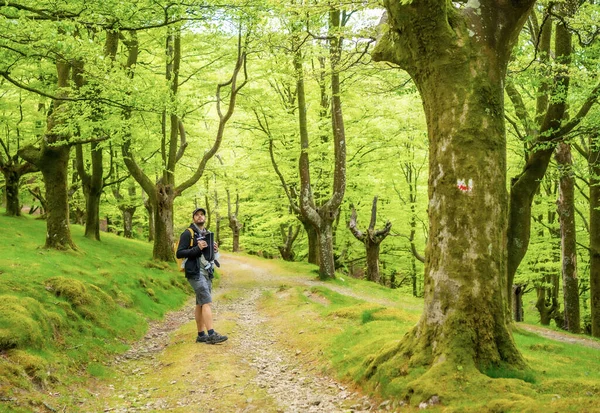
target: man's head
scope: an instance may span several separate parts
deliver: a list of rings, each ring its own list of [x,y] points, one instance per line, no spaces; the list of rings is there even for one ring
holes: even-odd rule
[[[202,208],[196,208],[193,212],[193,221],[196,225],[203,226],[205,222],[206,209]]]

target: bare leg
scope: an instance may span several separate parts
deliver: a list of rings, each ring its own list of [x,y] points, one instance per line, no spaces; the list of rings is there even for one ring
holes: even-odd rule
[[[205,304],[201,306],[202,319],[204,326],[205,328],[206,326],[207,331],[213,329],[212,310],[210,304]]]
[[[202,306],[200,305],[196,305],[195,308],[195,319],[197,327],[197,331],[200,332],[204,331],[204,323],[202,315]]]

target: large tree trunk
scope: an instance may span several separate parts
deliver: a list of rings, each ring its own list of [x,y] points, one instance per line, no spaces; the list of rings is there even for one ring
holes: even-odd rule
[[[157,260],[166,261],[174,261],[173,242],[173,203],[175,198],[172,186],[157,184],[155,199],[158,201],[153,206],[154,213],[155,235],[153,250],[153,258]]]
[[[319,257],[319,274],[321,279],[328,279],[335,278],[335,269],[334,252],[333,241],[332,222],[327,220],[323,220],[321,225],[319,228],[317,233]]]
[[[377,283],[381,282],[380,281],[379,260],[380,244],[372,243],[366,243],[366,255],[367,273],[366,271],[367,280]]]
[[[572,161],[570,145],[566,143],[562,143],[557,146],[556,158],[560,172],[560,187],[558,204],[558,214],[560,222],[563,290],[564,304],[564,323],[563,328],[573,333],[580,333],[579,291],[577,275],[577,259],[575,213],[575,180],[572,168]]]
[[[475,11],[468,5],[462,10],[445,1],[415,1],[408,5],[398,2],[386,2],[389,14],[388,31],[379,42],[373,54],[374,59],[391,61],[409,72],[421,95],[427,122],[429,143],[429,232],[425,265],[425,309],[417,326],[394,347],[382,350],[368,366],[367,377],[374,377],[381,363],[390,363],[410,369],[425,366],[430,367],[424,375],[404,389],[406,395],[417,403],[430,396],[430,380],[453,375],[458,366],[469,371],[485,371],[490,365],[521,369],[526,365],[516,347],[506,323],[506,271],[507,261],[506,230],[508,214],[508,198],[506,188],[506,140],[504,122],[503,82],[511,49],[533,2],[516,2],[504,4],[501,8],[495,2],[482,0]]]
[[[53,102],[54,107],[47,119],[46,132],[40,149],[30,146],[22,148],[18,153],[22,158],[35,165],[42,173],[46,189],[47,217],[46,248],[63,250],[76,248],[71,238],[69,222],[68,183],[68,167],[70,148],[67,136],[55,131],[55,127],[62,121],[61,116],[65,116],[66,105],[61,101],[57,100]],[[57,85],[59,89],[58,95],[65,95],[64,91],[68,84],[71,66],[68,62],[60,61],[56,63],[58,78]]]
[[[600,134],[597,133],[590,136],[589,141],[589,158],[588,160],[590,172],[590,204],[589,206],[590,222],[590,304],[592,336],[596,337],[600,337]]]
[[[46,247],[61,250],[72,248],[76,248],[71,238],[69,222],[68,179],[69,147],[65,145],[53,147],[46,147],[40,160],[39,167],[43,175],[46,189],[47,213],[47,222]]]

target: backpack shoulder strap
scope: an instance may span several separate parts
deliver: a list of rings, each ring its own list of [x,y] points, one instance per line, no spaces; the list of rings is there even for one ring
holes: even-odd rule
[[[187,228],[187,229],[190,233],[191,238],[190,239],[190,247],[194,246],[193,245],[194,239],[194,232],[191,228]]]

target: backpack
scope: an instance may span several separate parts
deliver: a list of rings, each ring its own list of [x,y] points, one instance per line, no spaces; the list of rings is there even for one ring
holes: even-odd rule
[[[188,258],[176,258],[177,265],[179,272],[185,272],[185,263],[187,259]],[[191,228],[187,228],[187,229],[190,233],[191,237],[190,242],[190,249],[193,245],[194,239],[194,233],[192,229]],[[180,241],[176,241],[174,247],[175,256],[176,256],[176,252],[178,248],[179,242]]]

